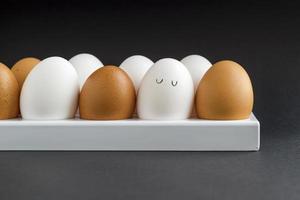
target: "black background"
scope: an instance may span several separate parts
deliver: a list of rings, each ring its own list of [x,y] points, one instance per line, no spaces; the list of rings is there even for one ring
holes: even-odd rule
[[[190,54],[201,54],[213,62],[224,59],[231,59],[242,64],[251,77],[255,93],[255,101],[254,112],[261,123],[261,150],[257,152],[0,152],[0,200],[13,199],[44,199],[187,199],[300,199],[300,138],[299,134],[300,68],[300,7],[297,2],[253,1],[182,1],[178,0],[146,1],[60,1],[21,1],[3,1],[0,6],[0,61],[11,66],[22,57],[33,56],[41,59],[56,55],[69,58],[79,53],[85,52],[94,54],[105,64],[119,65],[126,57],[136,54],[144,55],[155,61],[160,58],[169,57],[180,59]]]

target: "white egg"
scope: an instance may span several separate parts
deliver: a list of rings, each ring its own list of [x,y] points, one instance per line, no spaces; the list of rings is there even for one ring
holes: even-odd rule
[[[174,59],[170,58],[165,58],[156,62],[148,71],[145,75],[140,87],[138,94],[137,104],[137,108],[138,116],[143,119],[166,120],[172,120],[185,119],[189,117],[192,109],[194,97],[194,88],[192,79],[190,74],[186,67],[180,62]]]
[[[206,58],[199,55],[189,55],[181,60],[182,63],[186,66],[189,71],[191,75],[193,80],[194,86],[195,92],[202,78],[206,72],[212,65]]]
[[[78,78],[76,71],[70,62],[63,58],[59,57],[50,57],[43,60],[39,63],[36,66],[28,75],[23,85],[20,97],[20,106],[21,114],[24,119],[45,120],[55,120],[73,118],[78,106],[79,87]]]
[[[82,88],[84,84],[87,79],[92,73],[98,69],[103,66],[102,62],[96,57],[93,55],[85,53],[81,53],[71,58],[69,61],[72,64],[76,70],[78,74],[79,84],[80,84],[80,88]]]
[[[136,55],[129,57],[122,62],[120,66],[129,76],[133,82],[133,83],[135,87],[136,91],[138,91],[140,84],[144,76],[149,69],[153,64],[153,62],[148,58],[144,56],[139,55]]]

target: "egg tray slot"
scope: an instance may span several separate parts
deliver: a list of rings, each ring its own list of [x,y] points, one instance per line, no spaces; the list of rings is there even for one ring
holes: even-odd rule
[[[37,121],[17,119],[7,120],[0,121],[0,150],[10,151],[21,150],[30,151],[34,150],[49,151],[55,150],[68,151],[149,151],[258,151],[260,144],[260,123],[252,113],[249,119],[243,120],[222,121],[193,119],[170,121],[158,121],[135,119],[108,121],[93,121],[77,119],[50,121]]]

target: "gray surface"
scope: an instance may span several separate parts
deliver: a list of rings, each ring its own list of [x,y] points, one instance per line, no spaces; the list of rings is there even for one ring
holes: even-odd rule
[[[300,138],[298,133],[286,135],[278,130],[270,136],[262,136],[262,148],[260,152],[0,152],[0,200],[13,199],[33,200],[64,199],[150,199],[221,199],[225,200],[244,199],[262,199],[266,200],[289,199],[300,199],[300,151],[299,146]]]

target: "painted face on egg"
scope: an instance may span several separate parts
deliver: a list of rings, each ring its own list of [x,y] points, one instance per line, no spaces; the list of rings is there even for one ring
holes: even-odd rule
[[[143,119],[173,120],[174,119],[185,119],[189,117],[192,108],[194,96],[194,88],[192,79],[188,71],[184,65],[180,62],[174,59],[170,58],[166,58],[158,61],[154,64],[146,74],[141,84],[138,95],[138,101],[137,106],[138,116]]]

